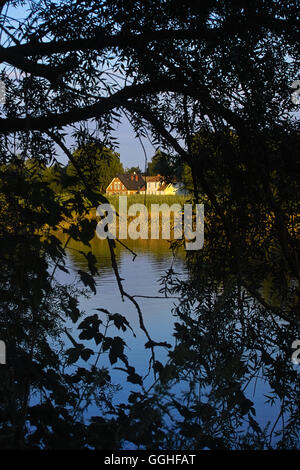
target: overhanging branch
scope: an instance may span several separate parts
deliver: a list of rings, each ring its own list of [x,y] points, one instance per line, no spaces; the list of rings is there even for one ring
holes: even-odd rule
[[[100,52],[110,48],[124,49],[128,47],[134,47],[135,49],[153,42],[185,40],[198,40],[211,43],[217,41],[222,41],[230,36],[238,34],[245,34],[246,25],[249,33],[252,28],[256,33],[258,29],[266,28],[272,31],[276,34],[289,33],[292,28],[298,28],[297,20],[273,18],[268,15],[263,15],[258,13],[250,19],[245,18],[239,22],[225,22],[219,27],[211,28],[204,24],[192,29],[165,29],[148,31],[136,34],[125,32],[111,35],[101,29],[95,34],[89,38],[82,38],[66,40],[55,40],[47,42],[32,42],[6,48],[7,53],[12,57],[16,55],[29,56],[38,55],[39,57],[44,56],[49,56],[53,54],[80,51],[95,50]],[[248,19],[245,27],[244,23]]]
[[[236,113],[219,103],[214,99],[210,97],[210,90],[206,87],[202,85],[195,87],[191,87],[187,84],[181,81],[175,80],[156,80],[158,81],[149,82],[127,86],[110,96],[101,98],[95,103],[91,105],[81,107],[73,108],[66,112],[39,116],[29,116],[25,118],[14,118],[0,119],[0,129],[2,133],[37,130],[41,131],[45,131],[52,128],[59,128],[80,121],[99,117],[119,107],[128,107],[132,105],[132,100],[142,96],[153,95],[165,92],[172,92],[180,95],[193,97],[193,98],[204,102],[206,106],[219,115],[236,129],[242,131],[245,127],[244,120],[239,117]]]

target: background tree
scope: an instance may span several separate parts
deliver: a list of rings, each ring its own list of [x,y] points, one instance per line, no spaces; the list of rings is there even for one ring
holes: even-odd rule
[[[125,173],[127,173],[134,174],[132,173],[141,174],[142,172],[142,171],[139,166],[133,166],[129,168],[127,168],[125,169]]]
[[[160,175],[166,179],[170,180],[176,176],[178,172],[178,169],[174,163],[171,159],[170,156],[159,150],[157,150],[151,161],[148,164],[147,172],[149,176]]]
[[[94,144],[88,144],[83,147],[76,150],[73,154],[74,159],[92,189],[103,194],[111,181],[117,174],[124,172],[123,166],[120,160],[120,155],[104,147],[98,147]],[[72,185],[73,189],[80,191],[84,189],[84,184],[72,162],[70,162],[66,170],[67,175],[74,179]]]
[[[64,189],[64,182],[66,174],[66,168],[60,164],[56,163],[53,164],[53,165],[45,168],[43,172],[42,177],[43,181],[47,183],[54,193],[58,194],[62,194],[62,193]]]

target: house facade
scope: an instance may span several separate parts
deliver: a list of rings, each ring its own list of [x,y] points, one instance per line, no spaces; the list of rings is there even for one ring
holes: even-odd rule
[[[146,188],[147,194],[166,195],[187,195],[188,193],[183,186],[183,184],[178,182],[166,183],[160,175],[152,176],[145,177],[146,183]]]
[[[142,193],[143,195],[145,192],[149,195],[186,195],[187,191],[183,188],[181,184],[177,182],[171,183],[165,183],[160,175],[148,176],[143,177],[141,174],[133,173],[131,174],[118,174],[110,183],[106,190],[106,195],[129,195]]]
[[[164,184],[162,183],[162,179],[160,175],[155,175],[157,176],[147,176],[145,177],[146,183],[146,188],[147,194],[154,194],[159,195],[164,194]]]
[[[171,183],[166,185],[164,189],[164,194],[167,195],[188,195],[188,191],[183,187],[183,185],[177,182],[178,183]]]
[[[145,192],[145,181],[141,175],[136,173],[131,174],[120,174],[113,178],[113,179],[109,185],[106,190],[106,195],[130,195]]]

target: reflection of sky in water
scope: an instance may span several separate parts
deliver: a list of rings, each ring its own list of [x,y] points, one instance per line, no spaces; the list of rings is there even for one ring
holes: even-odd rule
[[[110,264],[110,257],[107,251],[107,263],[99,269],[99,274],[96,278],[97,294],[80,300],[80,309],[85,311],[87,315],[96,314],[96,308],[104,308],[113,313],[119,313],[125,316],[136,334],[136,339],[130,330],[123,332],[111,326],[110,335],[123,337],[127,345],[125,352],[129,359],[129,363],[135,367],[138,374],[145,376],[149,369],[150,349],[145,350],[144,345],[148,341],[144,333],[139,326],[137,309],[128,298],[122,301],[116,280]],[[172,253],[168,248],[169,244],[165,243],[165,249],[155,255],[150,245],[143,244],[142,250],[137,244],[136,248],[137,256],[134,261],[131,253],[123,248],[118,252],[117,261],[124,288],[130,295],[155,296],[164,297],[159,291],[161,287],[159,280],[171,266],[180,277],[184,276],[185,269],[182,258],[174,259]],[[173,345],[175,340],[172,336],[174,317],[171,311],[177,299],[159,298],[136,298],[142,311],[145,325],[152,339],[158,342],[165,341]],[[62,283],[74,282],[76,278],[76,270],[86,268],[86,262],[83,256],[78,256],[73,249],[68,251],[68,259],[66,265],[70,271],[70,275],[60,271],[56,277]],[[124,389],[120,400],[124,400],[124,393],[137,388],[134,384],[130,384],[126,381],[127,377],[124,372],[116,371],[112,375],[116,382],[120,382]],[[167,358],[167,348],[156,348],[156,359],[165,362]],[[95,343],[84,341],[85,345],[96,351]],[[106,353],[102,358],[103,364],[109,366]],[[74,334],[77,329],[73,326]],[[72,326],[71,321],[67,327]]]
[[[123,332],[111,326],[110,335],[122,337],[127,345],[125,352],[128,357],[130,365],[134,366],[137,373],[144,377],[148,373],[150,354],[150,349],[145,350],[144,346],[147,341],[145,334],[140,330],[138,322],[138,315],[135,307],[127,298],[123,303],[120,295],[115,277],[110,264],[109,251],[98,255],[100,263],[99,274],[96,278],[97,294],[92,296],[88,299],[81,298],[79,307],[89,315],[96,313],[96,308],[104,308],[113,313],[119,313],[125,316],[136,334],[136,339],[130,330]],[[160,245],[159,253],[149,244],[143,242],[142,247],[137,243],[132,249],[136,251],[138,255],[133,262],[133,255],[122,247],[117,252],[117,260],[120,274],[125,290],[131,295],[154,296],[163,296],[159,291],[160,287],[159,279],[171,266],[181,279],[185,277],[185,268],[183,260],[180,256],[174,259],[167,243],[163,249]],[[175,319],[171,311],[177,299],[160,299],[136,298],[142,310],[145,325],[152,339],[159,342],[164,340],[174,346],[173,327]],[[278,402],[271,406],[267,404],[265,395],[271,392],[263,377],[257,380],[253,380],[247,385],[246,397],[253,401],[256,412],[256,420],[262,428],[271,422],[270,430],[278,416],[280,410]],[[139,391],[139,386],[127,382],[127,376],[124,372],[111,369],[107,354],[103,354],[97,366],[107,366],[109,370],[114,383],[122,385],[122,390],[115,395],[114,402],[125,402],[130,391]],[[86,268],[85,258],[71,249],[68,253],[67,267],[71,270],[69,275],[61,271],[57,273],[57,279],[63,283],[75,282],[76,276],[76,270]],[[165,364],[167,358],[167,349],[159,347],[155,349],[156,359]],[[86,346],[97,352],[100,347],[95,345],[94,341],[82,341]],[[145,382],[145,388],[151,386],[154,377],[150,373]],[[175,391],[181,392],[187,385],[176,385]],[[96,410],[91,405],[88,415],[96,414]],[[67,326],[73,327],[75,337],[76,335],[76,328],[71,323]],[[203,390],[203,401],[206,401],[205,394],[208,390]],[[93,365],[93,357],[88,362]],[[97,239],[98,243],[107,243]],[[118,363],[113,366],[123,366]]]

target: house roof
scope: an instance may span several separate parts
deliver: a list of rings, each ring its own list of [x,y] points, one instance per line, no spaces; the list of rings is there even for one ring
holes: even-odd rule
[[[160,182],[162,178],[160,175],[157,175],[153,176],[146,176],[145,179],[147,183],[150,182]]]
[[[141,175],[139,174],[131,174],[127,173],[129,174],[118,174],[117,176],[124,185],[125,186],[127,190],[139,190],[143,187],[145,186],[145,181]]]

